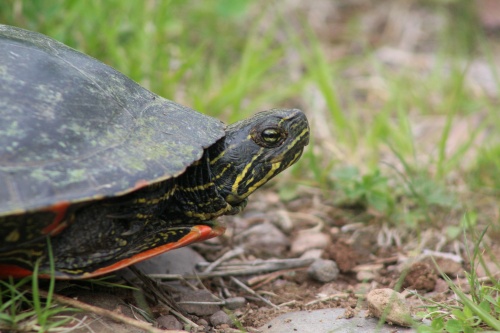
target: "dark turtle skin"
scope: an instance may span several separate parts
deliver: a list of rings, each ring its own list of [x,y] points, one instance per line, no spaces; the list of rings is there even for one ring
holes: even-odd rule
[[[36,262],[42,277],[54,276],[65,279],[93,277],[110,272],[178,247],[219,235],[224,232],[224,226],[215,221],[218,216],[239,213],[245,206],[249,195],[276,175],[297,161],[309,139],[309,127],[305,115],[299,109],[275,109],[261,112],[248,119],[226,126],[219,121],[156,95],[105,64],[72,49],[46,36],[14,27],[0,25],[0,276],[22,277],[32,274]],[[49,253],[55,265],[50,266]]]

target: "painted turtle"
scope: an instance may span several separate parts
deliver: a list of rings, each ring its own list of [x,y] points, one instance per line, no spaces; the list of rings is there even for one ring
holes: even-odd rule
[[[0,25],[0,276],[20,277],[32,274],[34,266],[38,261],[41,276],[50,276],[49,245],[53,255],[56,278],[85,278],[105,274],[169,250],[224,233],[224,227],[213,220],[218,216],[240,212],[244,208],[248,196],[280,172],[298,160],[309,137],[308,121],[298,109],[275,109],[261,112],[250,118],[225,127],[221,122],[156,95],[110,67],[46,36],[14,27]]]

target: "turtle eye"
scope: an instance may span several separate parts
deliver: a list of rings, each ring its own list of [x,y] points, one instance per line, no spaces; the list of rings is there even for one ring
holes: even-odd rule
[[[286,137],[286,132],[279,128],[273,127],[269,127],[262,130],[253,132],[252,136],[255,143],[262,147],[271,148],[279,146],[283,141]]]
[[[272,128],[267,128],[269,129],[264,129],[261,134],[263,141],[269,144],[274,144],[280,140],[281,136],[280,132],[276,129]]]

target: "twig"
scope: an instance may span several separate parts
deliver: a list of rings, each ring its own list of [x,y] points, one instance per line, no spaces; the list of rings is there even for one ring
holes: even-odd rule
[[[274,259],[265,261],[259,260],[242,263],[234,263],[220,264],[217,271],[206,273],[203,272],[196,275],[190,274],[186,275],[172,274],[148,274],[149,277],[158,279],[167,280],[192,279],[202,278],[223,277],[233,276],[250,275],[268,273],[286,269],[291,269],[305,267],[309,266],[315,259]]]
[[[274,280],[279,277],[290,272],[294,272],[298,270],[304,270],[305,268],[300,267],[302,268],[282,270],[265,274],[253,277],[248,279],[247,284],[248,282],[248,285],[253,287],[256,289],[258,289]]]
[[[100,315],[134,327],[153,333],[163,333],[167,332],[172,333],[187,333],[186,331],[180,330],[171,330],[167,331],[159,329],[154,327],[149,323],[131,318],[113,311],[94,306],[77,300],[72,298],[57,294],[52,294],[52,299],[59,303],[71,306],[82,310]],[[49,297],[47,291],[39,290],[40,295],[44,297]]]
[[[299,233],[312,233],[319,232],[324,226],[324,221],[320,218],[314,215],[303,213],[296,212],[292,213],[290,211],[289,215],[293,218],[311,222],[314,223],[314,226],[308,229],[305,229],[299,230]]]
[[[198,325],[186,317],[180,312],[181,310],[174,301],[163,289],[158,286],[156,281],[152,280],[151,278],[144,274],[136,268],[132,266],[128,267],[142,282],[149,290],[149,291],[154,293],[154,296],[158,298],[162,303],[163,305],[168,307],[169,311],[174,315],[190,326],[195,328],[199,328],[199,325]]]
[[[212,301],[214,302],[206,301],[179,301],[178,304],[188,304],[205,305],[219,305],[223,306],[227,304],[226,303],[225,301]]]
[[[385,264],[394,263],[398,261],[399,257],[397,256],[391,256],[393,257],[381,258],[377,258],[375,261],[374,259],[374,263],[379,264]]]
[[[240,287],[249,293],[263,301],[265,303],[277,309],[279,309],[280,308],[265,298],[263,297],[247,286],[242,282],[235,278],[231,276],[230,279]]]
[[[239,247],[227,252],[219,258],[210,264],[204,271],[204,273],[209,273],[211,272],[218,266],[223,262],[240,255],[244,253],[244,249],[240,247]]]
[[[290,300],[292,301],[285,302],[278,305],[280,308],[286,306],[294,304],[298,301],[295,300]]]

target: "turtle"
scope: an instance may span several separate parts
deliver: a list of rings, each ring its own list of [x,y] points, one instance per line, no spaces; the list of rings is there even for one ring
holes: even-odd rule
[[[39,277],[65,279],[85,279],[106,274],[179,247],[221,235],[226,228],[216,217],[239,213],[243,210],[251,193],[298,160],[309,141],[309,125],[305,114],[300,109],[270,109],[226,126],[223,122],[157,95],[111,67],[42,34],[10,26],[0,25],[0,276],[17,278],[32,275],[37,271]]]

